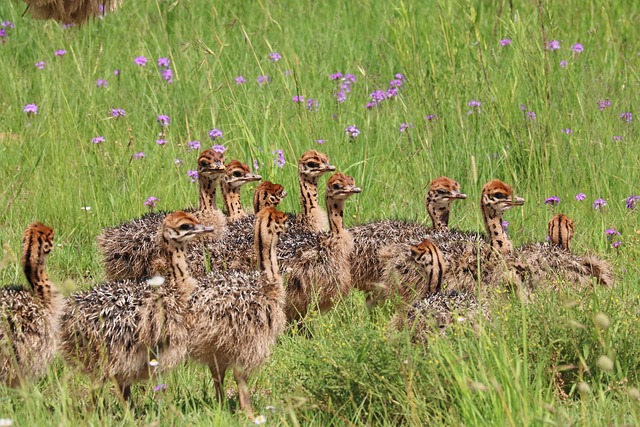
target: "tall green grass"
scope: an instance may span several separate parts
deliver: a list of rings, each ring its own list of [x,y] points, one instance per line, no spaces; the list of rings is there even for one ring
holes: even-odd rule
[[[615,264],[616,288],[571,294],[542,294],[530,305],[496,297],[491,319],[478,331],[460,326],[422,346],[410,345],[409,337],[389,330],[390,305],[368,312],[361,295],[355,294],[326,316],[313,316],[305,321],[313,340],[290,333],[282,337],[271,360],[253,380],[255,405],[271,422],[286,425],[543,425],[639,425],[638,398],[638,213],[625,208],[625,197],[640,193],[638,84],[640,64],[637,24],[640,10],[633,0],[608,4],[596,1],[534,2],[365,1],[233,2],[143,0],[125,3],[120,11],[78,29],[22,18],[22,3],[0,3],[0,20],[15,22],[0,50],[0,243],[19,255],[21,234],[30,221],[39,220],[55,228],[57,245],[48,265],[52,276],[66,287],[90,288],[103,277],[94,241],[101,228],[144,214],[146,197],[158,196],[160,209],[178,209],[196,204],[196,187],[186,176],[199,151],[188,151],[187,141],[198,140],[208,147],[208,130],[222,128],[228,157],[259,164],[263,178],[284,184],[291,194],[282,205],[286,211],[298,210],[296,157],[310,148],[323,150],[339,170],[354,176],[363,193],[347,205],[346,224],[396,216],[425,221],[424,192],[431,179],[444,174],[459,180],[469,199],[453,206],[452,224],[465,230],[483,227],[477,202],[482,184],[495,176],[513,185],[527,201],[524,207],[507,213],[510,235],[516,244],[544,239],[546,222],[554,212],[564,212],[577,221],[576,252],[596,251]],[[15,425],[244,424],[244,419],[215,404],[211,381],[203,368],[189,365],[157,381],[168,385],[166,392],[153,392],[153,383],[136,388],[137,419],[123,412],[108,386],[95,391],[96,402],[87,396],[96,386],[57,361],[48,377],[23,391],[0,389],[0,418],[11,418]],[[397,72],[408,79],[398,95],[367,111],[370,92],[386,88]],[[345,103],[337,103],[333,95],[339,84],[328,77],[337,71],[357,76]],[[0,274],[3,284],[22,281],[19,264],[8,257]],[[170,57],[174,83],[166,84],[154,62],[161,57]],[[161,131],[156,115],[170,115],[163,148],[154,143]],[[603,231],[616,226],[622,245],[615,250]],[[593,319],[602,311],[612,320],[608,330],[599,330]],[[317,111],[291,101],[299,95],[319,101]],[[604,354],[615,363],[612,371],[604,372],[596,362]],[[282,169],[272,163],[275,150],[283,149],[287,163]],[[28,102],[39,105],[39,114],[29,116],[22,111]],[[362,131],[352,142],[344,133],[350,124]],[[133,59],[143,54],[151,60],[145,68],[135,65]],[[594,210],[591,203],[600,196],[608,201],[604,209]],[[480,112],[468,113],[470,100],[481,100]],[[552,195],[562,198],[557,208],[543,204]],[[124,108],[127,117],[112,119],[111,109]],[[258,86],[257,76],[269,75],[271,84]],[[553,52],[544,46],[556,39],[562,48]],[[279,63],[268,60],[272,50],[283,54]],[[612,105],[601,112],[597,101],[609,99]],[[620,118],[623,111],[635,114],[630,124]],[[575,42],[585,46],[580,54],[569,50]],[[98,78],[107,79],[108,88],[95,87]],[[106,136],[103,144],[91,144],[92,137]],[[589,393],[577,390],[581,381],[590,386]],[[582,203],[573,198],[581,191],[588,196]],[[141,161],[132,157],[140,150],[147,154]],[[509,38],[514,43],[503,47],[498,40]],[[247,84],[235,84],[238,75],[246,77]],[[55,57],[56,49],[66,49],[67,55]],[[402,122],[414,126],[400,134]],[[33,64],[45,60],[42,71]]]

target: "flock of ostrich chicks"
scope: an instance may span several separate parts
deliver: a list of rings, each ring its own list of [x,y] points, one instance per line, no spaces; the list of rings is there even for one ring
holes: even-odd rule
[[[240,192],[243,185],[262,178],[236,159],[225,164],[224,154],[209,148],[198,157],[199,208],[171,213],[152,213],[102,232],[98,239],[108,281],[63,299],[49,279],[44,263],[53,246],[54,230],[40,223],[31,224],[24,234],[22,261],[29,288],[10,286],[0,288],[0,382],[16,387],[44,375],[55,354],[98,380],[116,380],[123,398],[130,402],[130,386],[189,358],[209,366],[218,399],[224,399],[224,374],[231,368],[237,384],[240,408],[253,419],[247,376],[268,358],[273,344],[288,325],[298,325],[310,309],[326,312],[355,288],[367,293],[370,305],[388,299],[398,304],[393,326],[410,329],[417,340],[454,321],[473,321],[474,316],[488,316],[483,296],[490,287],[505,286],[525,296],[544,286],[612,286],[611,265],[594,255],[576,255],[569,250],[575,224],[562,213],[549,220],[549,241],[514,248],[502,224],[502,212],[525,203],[507,184],[495,179],[483,185],[481,202],[486,234],[448,229],[449,211],[453,201],[466,198],[456,181],[442,176],[431,182],[425,202],[432,228],[410,220],[380,220],[345,229],[343,222],[343,205],[350,196],[361,192],[352,178],[336,171],[325,154],[312,150],[303,154],[298,165],[302,213],[286,214],[276,208],[287,194],[282,186],[266,181],[259,183],[253,201],[255,215],[241,207]],[[327,173],[333,173],[326,183],[325,212],[318,203],[318,180]],[[215,200],[220,186],[227,215],[219,209]]]

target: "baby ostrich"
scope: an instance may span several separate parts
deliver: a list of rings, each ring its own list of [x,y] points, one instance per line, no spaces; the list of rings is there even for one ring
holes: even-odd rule
[[[513,255],[513,260],[509,259],[508,262],[519,268],[520,281],[533,289],[565,282],[572,286],[587,287],[591,285],[593,278],[602,286],[610,287],[614,282],[609,263],[592,254],[580,255],[570,252],[570,242],[574,233],[574,222],[564,214],[557,214],[548,223],[548,230],[549,242],[528,244],[516,249]]]
[[[414,283],[421,294],[411,294],[410,298],[419,297],[413,301],[403,298],[406,303],[401,306],[392,320],[392,324],[398,329],[405,327],[409,328],[412,332],[416,341],[424,343],[432,330],[434,325],[441,329],[456,321],[472,320],[478,310],[478,303],[476,297],[472,294],[446,290],[442,291],[443,279],[447,268],[447,264],[441,251],[431,240],[425,239],[420,244],[411,246],[407,252],[405,268],[410,270],[412,275],[410,280]],[[401,276],[406,277],[407,273],[403,271]]]
[[[242,209],[240,193],[241,187],[247,183],[261,180],[262,176],[252,173],[247,165],[236,160],[233,160],[226,165],[226,172],[224,177],[221,182],[222,193],[227,213],[227,222],[232,223],[246,218],[249,215]]]
[[[473,290],[486,274],[494,269],[504,265],[505,256],[512,252],[513,246],[503,226],[503,213],[515,206],[522,206],[526,200],[515,195],[510,186],[499,180],[495,179],[483,185],[481,200],[481,206],[488,242],[478,240],[450,239],[446,236],[434,235],[433,239],[443,253],[449,265],[448,281],[464,290]]]
[[[156,232],[167,214],[165,211],[156,213],[149,213],[140,218],[132,220],[115,227],[104,229],[97,240],[98,247],[102,254],[106,278],[110,281],[129,279],[136,280],[151,277],[156,274],[155,263],[158,259],[162,259],[161,252],[161,245],[156,240],[157,236]],[[216,228],[215,240],[225,238],[227,226],[225,215],[217,208],[216,195],[218,184],[225,172],[224,161],[224,154],[210,149],[202,152],[198,159],[198,178],[200,190],[199,206],[197,211],[186,210],[195,214],[201,223]]]
[[[129,400],[131,384],[148,377],[154,372],[175,366],[186,354],[188,339],[191,333],[187,326],[189,300],[195,284],[188,271],[184,250],[187,243],[198,235],[213,231],[213,227],[206,227],[200,224],[194,215],[179,211],[166,216],[157,234],[170,267],[166,280],[156,276],[148,281],[136,281],[130,280],[104,283],[88,291],[77,293],[68,299],[61,320],[61,340],[60,349],[64,359],[91,375],[105,381],[111,378],[116,381],[125,400]]]
[[[28,289],[18,286],[0,287],[0,382],[11,387],[18,387],[27,379],[35,379],[44,375],[53,358],[56,348],[57,332],[62,300],[54,284],[49,281],[45,266],[46,259],[53,246],[54,230],[36,221],[28,227],[24,234],[22,254],[23,271],[32,289]]]
[[[34,19],[51,19],[64,24],[82,24],[91,18],[102,17],[107,13],[115,11],[121,4],[123,0],[23,0],[27,5],[27,10]]]
[[[467,198],[466,194],[461,193],[459,183],[449,178],[443,176],[433,180],[430,184],[426,199],[426,209],[431,219],[433,226],[432,230],[413,221],[389,220],[374,221],[370,223],[356,226],[351,229],[354,242],[354,250],[351,259],[351,272],[353,287],[374,296],[367,301],[369,305],[378,299],[381,295],[376,295],[380,289],[383,278],[383,272],[384,264],[392,254],[381,252],[383,248],[412,241],[419,241],[432,234],[438,232],[445,238],[448,234],[448,223],[451,206],[454,201]]]
[[[246,272],[235,270],[224,272],[214,272],[200,279],[190,301],[190,336],[189,355],[196,360],[207,365],[213,377],[217,396],[221,402],[224,398],[223,382],[227,368],[232,368],[238,388],[240,406],[252,420],[253,414],[247,382],[248,374],[269,358],[271,346],[285,327],[286,320],[283,310],[285,295],[282,278],[279,273],[276,252],[277,239],[286,229],[287,215],[269,207],[261,210],[256,216],[254,232],[254,253],[259,262],[260,271]]]
[[[253,230],[255,222],[255,214],[250,214],[241,219],[229,224],[228,237],[223,242],[207,241],[193,242],[189,247],[187,253],[188,263],[193,276],[197,278],[206,275],[207,271],[204,260],[206,253],[211,270],[218,271],[232,269],[255,270],[257,259],[253,250]],[[277,207],[287,194],[282,185],[264,181],[259,184],[254,194],[254,211],[258,212],[267,207]]]
[[[345,200],[354,194],[362,192],[356,185],[353,178],[338,172],[331,176],[327,183],[325,200],[329,218],[330,232],[301,236],[299,244],[281,247],[278,256],[283,259],[283,268],[286,273],[287,283],[287,303],[285,311],[288,320],[296,320],[304,317],[313,301],[314,296],[317,296],[317,303],[321,312],[327,311],[334,305],[337,299],[347,294],[351,290],[350,257],[353,250],[353,240],[348,230],[343,227],[343,209]]]

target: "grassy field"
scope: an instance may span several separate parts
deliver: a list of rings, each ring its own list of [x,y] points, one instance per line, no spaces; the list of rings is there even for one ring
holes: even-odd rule
[[[189,146],[225,144],[227,157],[255,165],[264,178],[283,184],[291,194],[280,207],[287,211],[298,211],[296,158],[309,148],[326,152],[337,169],[354,176],[363,193],[347,203],[346,222],[348,226],[380,218],[408,218],[425,222],[424,195],[429,181],[442,174],[457,179],[470,198],[453,206],[451,225],[472,231],[483,227],[477,203],[483,182],[497,177],[512,185],[527,203],[505,215],[515,245],[545,238],[546,222],[554,212],[564,212],[576,221],[575,252],[597,252],[614,264],[615,288],[541,293],[532,304],[524,305],[510,295],[495,295],[491,321],[480,325],[479,332],[458,325],[445,336],[434,335],[427,346],[411,346],[408,335],[389,331],[390,305],[367,311],[362,294],[354,293],[330,314],[306,319],[313,340],[286,333],[275,348],[273,358],[252,380],[254,406],[270,425],[640,425],[640,302],[638,209],[629,209],[628,196],[640,195],[640,97],[640,5],[635,1],[605,2],[596,0],[536,1],[277,1],[239,2],[140,0],[126,1],[120,11],[76,29],[22,17],[23,4],[4,1],[0,5],[0,183],[0,283],[24,282],[18,261],[22,231],[36,219],[55,228],[57,245],[48,263],[50,274],[65,292],[90,287],[104,278],[94,240],[102,228],[145,214],[147,197],[158,197],[158,209],[179,209],[197,204],[197,187],[187,175],[200,151]],[[25,390],[0,389],[0,418],[13,420],[13,425],[244,425],[246,418],[216,404],[208,370],[192,364],[134,389],[138,418],[123,412],[110,386],[101,389],[57,360],[47,377]],[[370,104],[377,90],[388,95],[374,106]],[[169,126],[160,126],[157,115],[170,116]],[[220,129],[224,135],[211,142],[210,130]],[[347,126],[357,126],[360,135],[348,137]],[[544,202],[552,195],[561,198],[557,207]],[[594,209],[596,199],[606,200],[606,206]],[[602,324],[600,313],[608,315],[610,326]],[[149,59],[145,66],[136,64],[137,57]],[[116,108],[127,114],[114,118]],[[278,164],[279,149],[286,162]]]

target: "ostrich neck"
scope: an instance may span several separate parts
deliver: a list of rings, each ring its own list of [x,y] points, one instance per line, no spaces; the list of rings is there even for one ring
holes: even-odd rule
[[[277,258],[277,247],[278,237],[269,229],[262,225],[256,231],[254,241],[254,248],[259,264],[259,268],[267,277],[271,281],[281,281],[281,277],[279,273]]]
[[[244,217],[245,215],[241,204],[240,187],[234,187],[230,185],[225,181],[222,181],[222,192],[226,210],[227,210],[227,220],[231,222],[235,221]]]
[[[318,224],[321,220],[320,211],[318,204],[318,177],[311,177],[299,176],[301,204],[303,209],[303,211],[301,215],[304,223],[319,231],[323,229],[323,224]]]
[[[51,285],[45,266],[44,259],[34,261],[27,257],[23,269],[25,275],[34,292],[43,304],[48,307],[51,303],[52,293]]]
[[[427,205],[427,210],[432,221],[434,231],[448,231],[448,223],[449,219],[450,207],[448,204],[440,204],[432,202],[428,202]]]
[[[502,225],[502,213],[489,206],[484,205],[482,208],[485,226],[485,228],[490,240],[491,247],[500,253],[505,254],[512,252],[512,244]]]
[[[191,293],[193,285],[186,258],[185,251],[185,245],[183,244],[170,243],[167,239],[163,237],[169,270],[170,282],[175,284],[179,290],[184,291],[184,297],[187,298]]]
[[[346,232],[343,225],[343,217],[344,199],[336,200],[326,197],[326,203],[329,220],[330,229],[332,236],[339,236]]]
[[[199,212],[212,211],[217,211],[218,209],[216,199],[217,189],[220,179],[220,175],[215,175],[214,177],[210,177],[200,176],[199,181],[200,192],[199,205]]]

